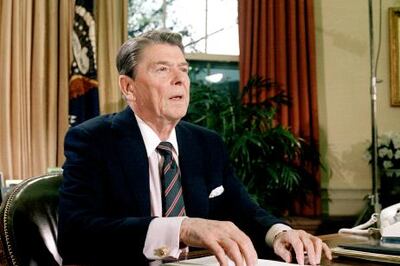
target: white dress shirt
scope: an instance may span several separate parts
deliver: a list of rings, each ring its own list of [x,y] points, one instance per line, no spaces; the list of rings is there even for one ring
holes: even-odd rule
[[[179,242],[180,226],[184,217],[162,217],[162,197],[160,171],[162,167],[163,159],[162,157],[156,149],[161,141],[155,132],[141,119],[135,115],[145,144],[149,165],[150,205],[151,203],[151,215],[160,218],[154,218],[150,223],[146,237],[143,253],[149,260],[156,260],[169,257],[174,258],[178,258],[182,250],[179,249]],[[173,156],[179,166],[178,155],[178,147],[175,129],[173,129],[170,136],[166,141],[171,143],[174,149]]]

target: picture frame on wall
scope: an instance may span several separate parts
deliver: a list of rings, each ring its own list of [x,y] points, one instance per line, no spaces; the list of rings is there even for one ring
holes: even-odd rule
[[[388,16],[389,20],[389,40],[390,74],[390,88],[391,106],[400,107],[400,73],[399,69],[400,61],[400,55],[399,51],[400,47],[400,8],[389,8],[389,12]]]

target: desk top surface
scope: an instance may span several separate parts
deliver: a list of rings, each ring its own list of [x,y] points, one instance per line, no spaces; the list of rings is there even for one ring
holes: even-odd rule
[[[338,244],[359,242],[368,240],[369,237],[346,234],[332,234],[328,235],[324,235],[319,237],[331,248],[336,247],[339,245]],[[330,266],[353,266],[361,265],[376,266],[387,265],[387,263],[383,263],[364,260],[345,257],[335,257],[335,255],[333,259],[334,260],[330,261],[324,258],[321,263],[321,266],[329,265]]]

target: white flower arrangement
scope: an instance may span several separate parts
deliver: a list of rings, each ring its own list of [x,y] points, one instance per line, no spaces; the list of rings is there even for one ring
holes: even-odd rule
[[[388,132],[378,137],[377,148],[377,154],[378,166],[381,171],[385,171],[393,169],[400,169],[400,132]],[[371,164],[371,157],[372,147],[370,146],[367,150],[367,158]]]

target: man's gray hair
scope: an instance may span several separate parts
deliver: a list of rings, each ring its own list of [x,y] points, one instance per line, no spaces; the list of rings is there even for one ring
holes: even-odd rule
[[[164,30],[154,30],[142,34],[134,38],[129,39],[121,46],[119,51],[117,55],[116,62],[117,68],[120,75],[126,75],[135,78],[136,72],[136,67],[140,59],[143,50],[148,46],[154,44],[168,44],[178,46],[184,54],[184,48],[182,42],[182,37],[180,34]]]

